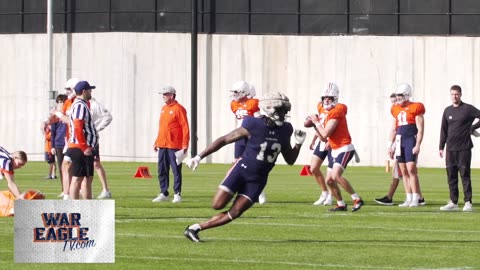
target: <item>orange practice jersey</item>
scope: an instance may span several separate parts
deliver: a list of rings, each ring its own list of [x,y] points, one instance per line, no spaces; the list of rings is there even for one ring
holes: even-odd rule
[[[319,121],[320,119],[320,125],[321,123],[322,127],[325,127],[325,121],[328,111],[324,110],[322,101],[321,103],[320,101],[317,106]]]
[[[319,113],[322,114],[326,114],[325,125],[332,119],[337,119],[338,123],[335,129],[328,138],[328,141],[332,149],[337,149],[341,147],[346,145],[351,144],[351,137],[349,132],[348,127],[346,116],[347,112],[347,106],[343,104],[338,103],[335,107],[327,111],[322,107],[318,105]]]
[[[259,107],[259,100],[257,99],[251,98],[243,102],[235,101],[231,101],[231,109],[232,111],[235,115],[238,120],[242,119],[246,116],[254,116],[254,114],[260,110]]]
[[[69,116],[71,112],[71,107],[75,98],[75,97],[71,99],[66,99],[64,102],[61,112],[65,115]],[[70,135],[70,131],[69,124],[67,124],[66,127],[66,134],[65,136],[68,142]]]
[[[51,131],[50,127],[47,127],[45,130],[45,152],[46,152],[50,153],[51,149]]]
[[[425,114],[425,108],[423,104],[419,102],[412,102],[407,105],[408,106],[393,105],[391,108],[391,112],[392,116],[396,119],[396,125],[397,129],[400,126],[412,124],[416,124],[416,122],[415,118],[417,115],[421,115]]]
[[[188,122],[187,115],[185,108],[176,101],[172,102],[174,103],[164,105],[161,110],[159,122],[159,129],[157,137],[155,142],[155,146],[160,148],[177,149],[184,149],[188,148],[190,139]]]

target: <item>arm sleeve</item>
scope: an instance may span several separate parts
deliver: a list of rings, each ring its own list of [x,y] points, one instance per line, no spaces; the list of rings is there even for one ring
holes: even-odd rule
[[[182,141],[182,147],[184,148],[188,148],[189,146],[190,137],[189,126],[186,110],[185,110],[182,106],[180,110],[179,117],[180,123],[182,127],[182,132],[183,136]]]
[[[96,107],[97,112],[100,116],[99,120],[96,124],[96,127],[97,131],[101,131],[107,127],[111,122],[113,119],[113,118],[111,114],[101,102],[96,101],[97,105],[97,109]]]
[[[442,116],[442,120],[441,125],[440,135],[439,150],[443,150],[445,146],[447,137],[448,123],[446,119],[446,110],[445,110]]]
[[[83,152],[84,151],[89,147],[87,145],[85,136],[83,131],[84,127],[84,121],[79,119],[74,119],[73,122],[74,133],[79,145]]]
[[[51,124],[51,136],[50,140],[51,144],[51,148],[55,148],[55,139],[57,131],[57,125],[58,125],[56,122],[55,124]]]
[[[480,126],[480,109],[479,111],[476,107],[472,106],[473,108],[472,107],[473,112],[472,113],[474,116],[478,121],[474,124],[471,127],[471,131],[473,131],[479,128]]]

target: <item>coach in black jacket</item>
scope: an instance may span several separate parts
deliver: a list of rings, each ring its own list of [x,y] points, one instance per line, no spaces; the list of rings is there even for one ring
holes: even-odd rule
[[[453,85],[450,89],[450,96],[452,101],[452,105],[446,107],[443,114],[440,135],[439,154],[443,159],[445,145],[446,143],[446,152],[445,156],[446,166],[450,195],[450,202],[446,205],[439,208],[443,211],[453,211],[458,210],[458,201],[459,197],[458,182],[458,172],[462,179],[465,206],[462,211],[468,212],[472,211],[472,192],[470,171],[473,143],[470,135],[480,126],[480,121],[472,125],[476,118],[480,120],[480,111],[472,105],[465,103],[461,101],[462,92],[461,87],[457,85]]]

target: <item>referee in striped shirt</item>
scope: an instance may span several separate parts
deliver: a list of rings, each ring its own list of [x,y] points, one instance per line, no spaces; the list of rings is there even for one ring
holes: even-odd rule
[[[76,84],[75,89],[76,97],[72,107],[72,111],[70,115],[70,124],[69,122],[70,138],[68,144],[68,153],[72,160],[72,180],[69,191],[71,199],[79,199],[79,191],[82,190],[82,195],[83,199],[92,199],[92,184],[94,172],[94,157],[93,152],[98,140],[97,132],[93,121],[89,107],[89,101],[92,97],[91,91],[96,87],[91,85],[86,81],[81,81]]]

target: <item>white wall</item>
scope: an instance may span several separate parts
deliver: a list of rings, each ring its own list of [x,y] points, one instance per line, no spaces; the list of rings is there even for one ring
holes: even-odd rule
[[[380,166],[384,164],[387,133],[391,123],[388,97],[397,83],[408,82],[414,86],[414,100],[423,102],[426,106],[425,123],[425,137],[418,166],[431,167],[443,167],[443,161],[438,156],[438,147],[440,120],[444,107],[450,104],[449,87],[453,84],[459,84],[464,88],[463,100],[480,108],[480,38],[470,37],[387,37],[365,36],[329,36],[319,37],[297,36],[199,35],[198,103],[198,147],[200,151],[210,142],[234,128],[234,117],[229,108],[228,89],[234,81],[244,79],[256,85],[258,97],[269,91],[283,91],[292,101],[291,121],[295,127],[301,127],[306,116],[314,112],[324,84],[332,80],[340,86],[340,101],[349,107],[348,121],[353,140],[362,159],[361,166]],[[93,95],[109,108],[114,118],[111,126],[101,133],[101,151],[103,160],[136,161],[157,161],[152,146],[157,132],[159,111],[162,105],[161,99],[154,90],[159,84],[166,83],[176,87],[178,100],[190,112],[190,34],[142,33],[87,33],[83,34],[54,34],[54,88],[61,91],[67,77],[80,77],[98,86]],[[32,160],[42,160],[43,140],[39,123],[48,114],[47,75],[47,35],[23,35],[0,35],[0,56],[3,63],[0,67],[0,117],[2,124],[0,131],[0,144],[10,150],[22,149],[28,152]],[[228,163],[233,160],[233,146],[228,146],[208,158],[209,162]],[[308,164],[311,154],[307,145],[314,134],[311,130],[297,164]],[[480,168],[480,156],[476,147],[473,152],[473,167]]]

